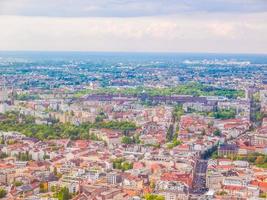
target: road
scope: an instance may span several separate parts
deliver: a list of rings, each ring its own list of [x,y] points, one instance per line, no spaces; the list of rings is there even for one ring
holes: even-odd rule
[[[197,160],[194,176],[192,188],[191,192],[190,192],[193,196],[196,195],[196,196],[204,194],[207,190],[206,185],[206,180],[207,162],[209,161],[205,160]]]
[[[196,200],[200,199],[201,196],[208,191],[208,188],[206,188],[206,177],[207,165],[208,161],[206,160],[198,159],[200,160],[197,160],[196,166],[195,168],[193,181],[192,188],[190,191],[190,200]],[[239,139],[240,138],[245,137],[251,132],[247,131],[238,136],[238,137],[227,141],[227,143],[231,143]]]

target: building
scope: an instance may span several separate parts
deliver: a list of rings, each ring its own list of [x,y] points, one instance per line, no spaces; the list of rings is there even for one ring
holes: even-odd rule
[[[234,144],[223,144],[219,146],[218,149],[218,155],[221,156],[232,156],[237,154],[238,150],[237,146]]]
[[[107,179],[107,183],[110,184],[114,184],[114,185],[122,182],[122,177],[118,174],[114,172],[110,172],[112,173],[107,173],[106,177]]]

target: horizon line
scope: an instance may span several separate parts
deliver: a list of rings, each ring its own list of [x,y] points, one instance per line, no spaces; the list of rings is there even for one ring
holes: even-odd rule
[[[267,53],[254,53],[242,52],[244,53],[236,52],[227,52],[229,53],[223,52],[193,52],[169,51],[100,51],[82,50],[0,50],[0,53],[9,53],[7,52],[14,53],[111,53],[130,54],[210,54],[219,55],[217,54],[226,55],[258,55],[267,56]]]

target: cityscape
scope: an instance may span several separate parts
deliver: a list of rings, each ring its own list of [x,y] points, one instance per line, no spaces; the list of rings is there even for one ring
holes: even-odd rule
[[[235,60],[226,55],[200,55],[207,58],[199,61],[195,60],[199,55],[159,54],[77,53],[72,59],[67,58],[69,53],[41,53],[37,55],[29,52],[23,53],[3,53],[1,60],[0,126],[1,150],[1,184],[7,199],[141,199],[199,199],[244,199],[258,197],[265,198],[266,191],[267,161],[266,151],[267,139],[267,102],[267,73],[266,69],[267,58],[262,56],[251,56],[244,60],[242,56],[235,55]]]
[[[267,198],[267,25],[267,5],[265,1],[258,0],[252,1],[204,0],[187,2],[178,0],[168,1],[157,0],[144,2],[139,0],[104,1],[77,0],[77,1],[3,0],[0,4],[0,27],[4,29],[0,34],[0,199],[7,200],[262,200]]]

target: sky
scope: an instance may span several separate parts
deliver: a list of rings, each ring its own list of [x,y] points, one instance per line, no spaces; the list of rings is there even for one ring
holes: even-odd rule
[[[0,50],[27,50],[50,51],[105,51],[136,52],[200,52],[223,53],[258,53],[267,54],[267,0],[93,0],[0,0]]]

